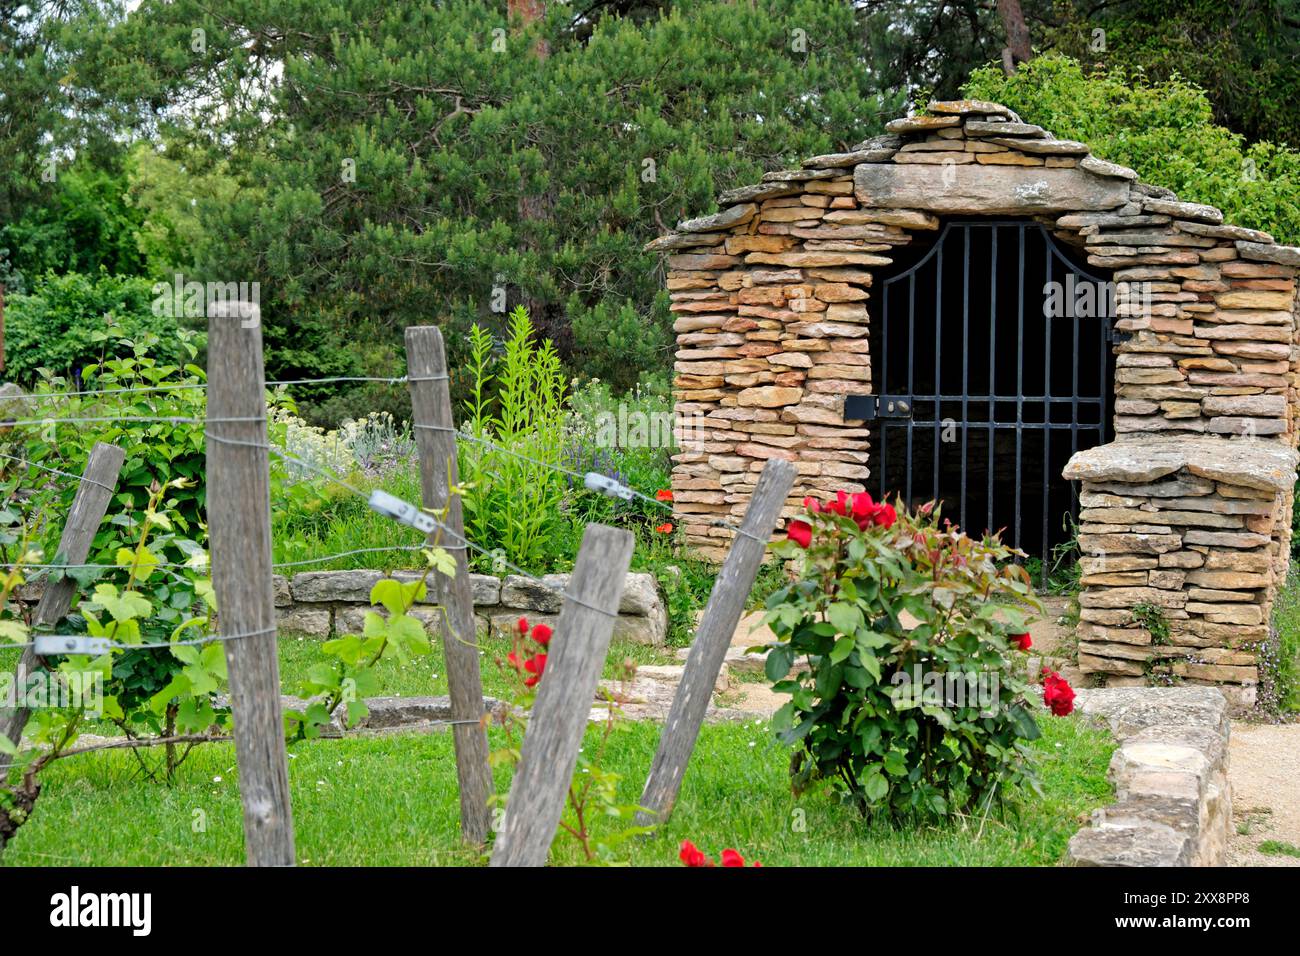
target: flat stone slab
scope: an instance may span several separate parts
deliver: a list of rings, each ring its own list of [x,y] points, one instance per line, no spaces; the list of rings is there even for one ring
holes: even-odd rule
[[[1228,729],[1228,708],[1226,700],[1217,688],[1202,686],[1186,686],[1162,688],[1137,687],[1103,688],[1082,688],[1077,691],[1076,709],[1086,717],[1105,723],[1118,740],[1133,737],[1147,728],[1160,725],[1181,728],[1207,728],[1226,736]]]
[[[501,584],[499,603],[506,608],[557,614],[562,606],[561,592],[566,589],[570,579],[569,573],[543,575],[540,583],[522,575],[509,575]],[[618,610],[621,615],[644,616],[656,616],[664,610],[654,575],[646,572],[630,572],[626,576]],[[475,605],[499,602],[479,602],[476,598]]]
[[[331,736],[364,732],[448,728],[446,721],[452,720],[452,709],[449,696],[393,696],[365,698],[370,713],[351,728],[345,727],[345,708],[340,707],[324,734]],[[509,708],[509,704],[491,697],[483,697],[484,713],[495,716]],[[312,701],[285,695],[281,697],[281,709],[303,711]],[[213,703],[220,707],[229,706],[229,698],[225,694],[216,696]]]
[[[970,164],[933,165],[861,164],[855,168],[855,195],[864,206],[920,209],[939,214],[1022,215],[1109,210],[1124,205],[1129,199],[1129,186],[1123,179],[1096,175],[1076,167],[1039,167],[993,166]]]
[[[1070,839],[1068,851],[1070,862],[1077,866],[1136,867],[1166,867],[1191,865],[1190,839],[1167,825],[1154,822],[1134,821],[1126,824],[1083,830]]]
[[[1120,440],[1075,453],[1062,472],[1070,480],[1107,481],[1146,483],[1185,469],[1192,474],[1233,485],[1267,491],[1282,491],[1294,486],[1296,478],[1297,453],[1284,444],[1272,441],[1203,437],[1179,437],[1158,439]]]
[[[303,572],[288,581],[288,590],[294,601],[304,603],[369,603],[371,590],[378,581],[387,576],[406,583],[418,579],[423,572],[403,571],[388,573],[375,570]],[[501,581],[492,575],[470,574],[474,605],[493,605],[498,603],[501,590]],[[425,603],[434,603],[431,593]]]

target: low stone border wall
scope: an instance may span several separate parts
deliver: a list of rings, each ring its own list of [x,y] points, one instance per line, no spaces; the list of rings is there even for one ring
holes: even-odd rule
[[[372,570],[303,572],[290,578],[276,575],[274,582],[279,627],[314,637],[326,637],[335,633],[361,633],[373,584],[387,575],[406,582],[420,577],[417,572],[395,572],[390,575]],[[567,586],[569,574],[543,575],[544,586],[524,576],[495,577],[490,575],[470,574],[475,610],[481,629],[507,633],[523,614],[532,622],[556,623],[562,602],[559,592]],[[667,639],[668,615],[652,573],[628,573],[613,637],[660,647]],[[412,615],[433,624],[439,612],[430,595],[429,601],[413,608]]]
[[[1227,775],[1229,730],[1228,701],[1218,688],[1188,686],[1171,688],[1109,688],[1078,691],[1076,708],[1087,718],[1107,725],[1120,742],[1107,773],[1116,790],[1117,803],[1094,812],[1091,824],[1070,839],[1067,862],[1079,866],[1223,866],[1232,825],[1231,796]]]

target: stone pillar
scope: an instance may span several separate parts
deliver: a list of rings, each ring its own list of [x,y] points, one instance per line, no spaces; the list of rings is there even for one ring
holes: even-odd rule
[[[1253,703],[1260,650],[1268,635],[1270,610],[1285,566],[1278,568],[1279,527],[1289,526],[1288,502],[1295,482],[1296,452],[1280,442],[1188,437],[1116,442],[1075,454],[1064,475],[1082,481],[1080,529],[1081,572],[1079,665],[1085,673],[1106,677],[1108,684],[1184,681],[1234,685],[1228,695],[1244,706]]]

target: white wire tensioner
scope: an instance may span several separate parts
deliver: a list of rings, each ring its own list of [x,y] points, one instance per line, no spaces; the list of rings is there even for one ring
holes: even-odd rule
[[[632,500],[634,496],[633,490],[610,477],[594,472],[587,472],[584,477],[584,485],[586,489],[613,497],[617,497],[626,500]]]
[[[372,510],[401,524],[409,526],[427,534],[434,532],[440,526],[435,518],[415,505],[380,489],[373,489],[369,495],[368,504]]]

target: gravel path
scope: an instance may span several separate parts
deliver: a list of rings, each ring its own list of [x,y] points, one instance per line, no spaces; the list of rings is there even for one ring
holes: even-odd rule
[[[1286,843],[1300,853],[1300,724],[1269,725],[1234,723],[1231,730],[1229,777],[1231,783],[1235,829],[1229,844],[1229,864],[1236,866],[1300,866],[1300,858],[1284,854],[1266,854],[1258,851],[1259,845],[1268,841]]]

